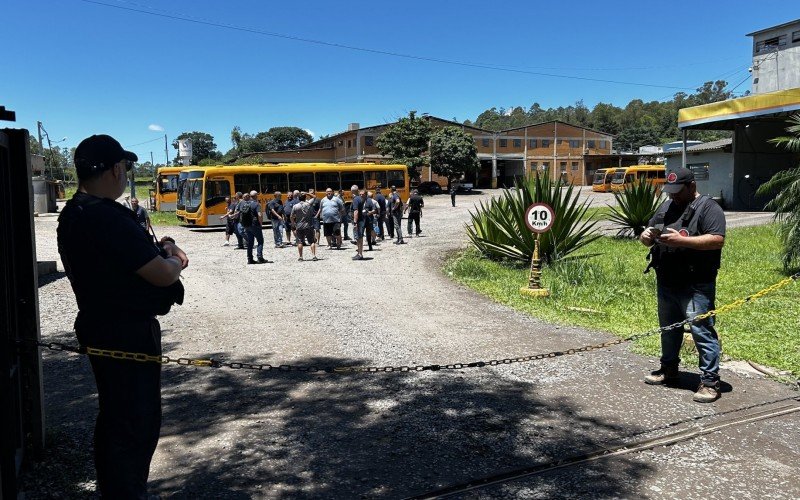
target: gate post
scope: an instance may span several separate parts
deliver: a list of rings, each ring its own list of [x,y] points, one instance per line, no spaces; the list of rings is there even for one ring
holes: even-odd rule
[[[27,454],[40,452],[44,446],[44,423],[41,354],[38,347],[29,343],[40,340],[38,300],[38,279],[33,218],[33,203],[28,130],[0,129],[0,341],[4,344],[0,352],[0,463],[0,492],[3,498],[16,498],[19,486],[18,482],[23,460]],[[13,119],[13,114],[0,107],[5,114],[0,119]],[[21,340],[28,344],[20,348],[16,345]]]

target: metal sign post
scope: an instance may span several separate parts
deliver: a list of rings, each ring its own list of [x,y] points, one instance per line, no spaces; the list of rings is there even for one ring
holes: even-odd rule
[[[520,288],[520,292],[524,295],[528,295],[536,297],[544,297],[549,296],[549,291],[541,286],[541,261],[539,253],[539,239],[541,234],[547,231],[551,228],[554,221],[554,211],[549,205],[542,203],[534,203],[526,209],[525,217],[525,221],[528,228],[536,234],[534,249],[531,261],[530,276],[528,286]]]

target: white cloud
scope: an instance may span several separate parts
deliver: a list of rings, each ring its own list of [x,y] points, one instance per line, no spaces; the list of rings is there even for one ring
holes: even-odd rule
[[[312,136],[313,137],[311,138],[316,137],[316,133],[309,129],[304,129],[308,134]]]
[[[148,127],[148,129],[152,131],[163,132],[164,130],[165,129],[161,126],[157,124],[150,124]]]

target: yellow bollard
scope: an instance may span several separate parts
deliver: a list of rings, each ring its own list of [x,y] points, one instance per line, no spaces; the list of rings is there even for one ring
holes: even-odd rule
[[[541,262],[539,254],[539,233],[537,233],[531,263],[529,283],[527,287],[520,287],[520,294],[536,297],[545,297],[549,296],[549,291],[541,286]]]

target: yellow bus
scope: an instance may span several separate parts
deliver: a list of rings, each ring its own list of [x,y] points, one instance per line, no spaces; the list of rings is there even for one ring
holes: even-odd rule
[[[631,185],[636,182],[640,182],[644,181],[652,183],[660,190],[660,186],[664,184],[666,179],[666,170],[665,165],[636,165],[628,167],[616,169],[611,184],[611,192],[619,192],[623,191],[626,185]]]
[[[295,163],[289,164],[192,168],[186,169],[185,204],[185,224],[191,226],[206,227],[223,225],[224,221],[218,218],[226,213],[225,197],[237,192],[259,191],[258,199],[263,209],[277,190],[284,194],[290,191],[315,189],[317,197],[322,198],[329,187],[335,190],[343,189],[345,201],[349,202],[351,198],[350,188],[354,185],[371,190],[380,187],[385,188],[394,185],[403,200],[409,196],[409,177],[406,165],[382,165],[367,163]]]
[[[602,168],[597,170],[596,170],[592,187],[593,192],[611,192],[611,184],[616,168]]]
[[[153,200],[154,204],[152,205],[156,211],[176,211],[178,194],[179,174],[185,167],[178,167],[163,167],[158,169],[155,185]]]

